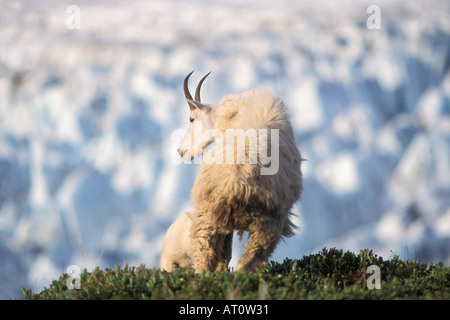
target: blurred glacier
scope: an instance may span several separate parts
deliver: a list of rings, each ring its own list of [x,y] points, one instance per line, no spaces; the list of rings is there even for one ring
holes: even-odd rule
[[[168,226],[181,214],[192,207],[189,194],[196,175],[196,165],[176,162],[176,141],[171,137],[175,130],[188,127],[188,110],[181,87],[185,75],[195,68],[194,78],[213,71],[203,87],[203,101],[217,103],[223,95],[255,87],[267,87],[283,98],[289,107],[299,149],[307,160],[304,164],[304,192],[301,203],[294,208],[300,229],[296,236],[279,245],[271,259],[297,258],[326,246],[356,251],[369,247],[385,258],[397,254],[406,259],[450,263],[450,3],[446,1],[376,1],[380,9],[381,29],[367,29],[369,1],[224,1],[142,1],[79,1],[81,29],[67,28],[69,1],[0,0],[0,299],[20,297],[21,286],[39,291],[73,264],[91,270],[96,266],[111,267],[116,263],[157,267],[164,234]],[[235,241],[232,264],[236,263],[244,244]]]

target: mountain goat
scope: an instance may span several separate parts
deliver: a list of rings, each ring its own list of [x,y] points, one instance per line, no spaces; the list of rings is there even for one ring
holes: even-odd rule
[[[179,217],[169,228],[166,233],[162,252],[160,260],[160,268],[169,271],[173,271],[178,268],[187,269],[192,269],[191,246],[191,233],[192,217],[190,212],[187,212]]]
[[[249,237],[244,252],[237,265],[237,270],[254,270],[265,264],[281,238],[292,236],[295,225],[290,221],[292,205],[300,199],[302,190],[301,157],[296,145],[293,132],[283,102],[267,91],[258,89],[225,96],[218,105],[209,105],[201,103],[200,94],[201,85],[209,73],[200,80],[193,100],[188,88],[188,81],[192,72],[184,79],[184,93],[190,109],[190,127],[178,146],[178,152],[186,162],[203,155],[203,159],[191,193],[194,209],[190,234],[190,245],[193,269],[197,272],[204,270],[222,270],[227,267],[230,259],[233,233],[235,229],[242,238],[243,231],[248,231]]]

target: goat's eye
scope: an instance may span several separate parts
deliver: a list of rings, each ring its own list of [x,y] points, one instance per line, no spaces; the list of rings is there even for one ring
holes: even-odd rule
[[[190,122],[193,123],[194,122],[194,118],[192,117],[190,117]]]

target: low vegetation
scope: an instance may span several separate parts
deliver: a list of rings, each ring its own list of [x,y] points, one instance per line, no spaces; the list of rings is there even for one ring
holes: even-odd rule
[[[22,289],[24,298],[36,300],[49,299],[261,299],[450,299],[450,267],[446,267],[441,263],[425,265],[415,261],[402,261],[397,255],[385,261],[370,250],[362,250],[357,254],[340,250],[324,248],[321,252],[305,256],[301,259],[286,259],[282,262],[273,262],[256,272],[205,272],[197,274],[187,270],[182,270],[171,273],[157,269],[149,269],[144,266],[134,267],[117,265],[112,269],[102,270],[98,268],[91,272],[83,271],[80,276],[79,289],[68,289],[76,283],[66,273],[40,293],[34,293],[30,290]],[[372,272],[368,268],[373,265],[377,266]],[[376,289],[377,280],[381,289]]]

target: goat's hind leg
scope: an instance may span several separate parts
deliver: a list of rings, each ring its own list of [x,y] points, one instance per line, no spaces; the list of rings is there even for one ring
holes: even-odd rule
[[[227,270],[229,261],[231,260],[232,252],[232,247],[233,233],[231,232],[232,233],[219,235],[217,243],[218,258],[218,262],[216,267],[216,271],[223,271]]]
[[[249,239],[245,247],[245,250],[238,264],[237,269],[239,271],[245,270],[254,271],[266,264],[268,259],[277,245],[281,237],[279,230],[271,219],[257,219],[249,226]]]

